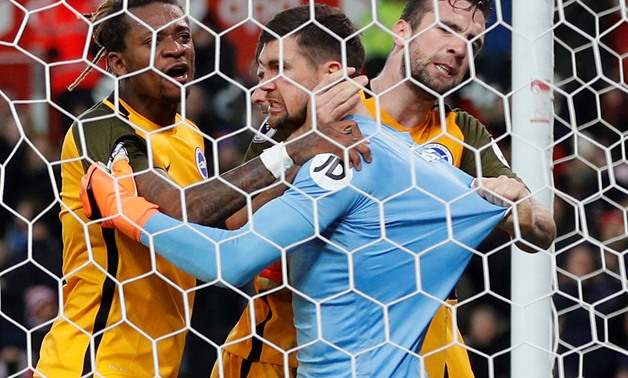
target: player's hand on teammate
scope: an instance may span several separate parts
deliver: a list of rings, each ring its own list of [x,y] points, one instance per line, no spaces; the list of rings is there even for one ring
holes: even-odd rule
[[[348,157],[350,164],[358,170],[361,170],[361,160],[364,159],[368,164],[372,161],[370,148],[368,146],[368,142],[363,136],[355,121],[349,120],[338,121],[320,125],[315,129],[300,133],[301,128],[294,133],[286,143],[286,147],[289,155],[297,165],[301,165],[311,158],[322,153],[331,153],[343,158]]]
[[[308,110],[308,115],[305,123],[291,135],[286,147],[290,156],[297,165],[301,165],[306,161],[318,154],[328,152],[343,158],[348,158],[352,166],[359,170],[362,166],[362,160],[371,163],[371,152],[367,141],[363,136],[355,121],[341,119],[348,115],[360,101],[359,90],[368,83],[368,79],[364,76],[348,80],[343,79],[344,74],[341,70],[329,74],[312,90],[315,94],[316,117],[312,117],[312,112]],[[348,74],[354,72],[354,68],[348,68]]]
[[[492,178],[479,178],[475,180],[473,186],[479,188],[478,193],[488,201],[499,206],[507,207],[516,206],[516,211],[511,211],[499,227],[508,232],[512,236],[516,236],[515,227],[519,228],[522,234],[526,234],[534,225],[533,213],[533,206],[530,197],[531,194],[524,184],[513,178],[502,175],[501,176]]]
[[[474,181],[473,186],[479,188],[478,193],[488,201],[499,206],[508,207],[512,206],[516,202],[529,196],[530,193],[523,183],[513,178],[510,178],[502,174],[501,176],[488,178],[486,177],[478,178]]]
[[[336,121],[341,120],[349,115],[356,105],[361,101],[359,91],[365,87],[368,83],[368,79],[366,75],[361,75],[350,79],[346,79],[343,71],[339,70],[326,75],[313,90],[317,120],[318,124],[325,124]],[[346,71],[347,76],[355,73],[355,68],[349,67]]]
[[[116,156],[111,167],[111,175],[102,163],[93,163],[81,180],[80,197],[83,203],[85,215],[92,220],[105,219],[100,226],[107,228],[116,228],[134,240],[139,241],[142,228],[151,216],[157,212],[158,206],[138,196],[131,167],[125,154],[121,153]]]

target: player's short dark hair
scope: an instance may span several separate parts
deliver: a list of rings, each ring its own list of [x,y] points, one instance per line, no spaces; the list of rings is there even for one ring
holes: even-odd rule
[[[434,0],[408,0],[401,14],[400,18],[406,21],[414,28],[418,27],[422,20],[424,15],[433,8]],[[482,12],[486,20],[488,20],[493,8],[493,0],[436,0],[437,1],[447,1],[453,8],[470,9]],[[471,4],[467,8],[456,4],[463,1],[467,1]]]
[[[312,64],[318,65],[330,60],[342,61],[342,47],[344,43],[346,50],[347,66],[356,68],[356,73],[360,72],[364,64],[365,58],[365,51],[355,27],[348,17],[339,9],[325,5],[315,4],[314,9],[315,22],[311,19],[311,9],[309,5],[291,8],[281,12],[274,16],[265,26],[259,37],[255,58],[258,59],[262,48],[267,43],[288,35],[296,37],[301,51]]]

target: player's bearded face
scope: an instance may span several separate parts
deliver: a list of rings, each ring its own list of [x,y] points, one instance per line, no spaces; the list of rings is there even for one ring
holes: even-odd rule
[[[433,12],[427,12],[423,17],[420,24],[413,30],[415,34],[412,40],[408,43],[408,50],[410,65],[408,73],[406,69],[405,59],[402,59],[400,67],[402,76],[408,75],[417,82],[408,82],[414,92],[423,97],[433,97],[444,94],[459,85],[462,81],[469,68],[469,42],[473,40],[473,49],[476,53],[481,45],[479,38],[475,38],[485,30],[483,15],[470,9],[453,8],[448,2],[439,2],[439,20]],[[469,6],[468,2],[462,2]]]
[[[413,82],[408,82],[408,85],[411,85],[414,91],[432,97],[433,95],[430,91],[440,94],[445,93],[459,83],[461,81],[453,79],[445,81],[437,79],[429,72],[428,68],[430,64],[428,58],[421,51],[420,47],[411,50],[410,63],[410,70],[409,74],[411,78],[420,84]],[[402,60],[400,68],[403,76],[407,76],[406,60]]]
[[[306,111],[307,111],[306,104],[299,105],[294,106],[294,109],[288,110],[288,109],[284,112],[279,114],[271,115],[268,120],[270,127],[281,130],[288,130],[293,131],[297,129],[306,122]]]
[[[300,51],[297,43],[294,38],[290,37],[283,40],[283,54],[280,54],[279,42],[269,42],[262,48],[259,58],[258,76],[260,81],[260,85],[253,95],[253,99],[256,103],[264,105],[269,115],[268,121],[271,128],[293,131],[305,123],[307,116],[307,109],[309,98],[309,91],[316,85],[316,77],[315,70],[304,55]]]

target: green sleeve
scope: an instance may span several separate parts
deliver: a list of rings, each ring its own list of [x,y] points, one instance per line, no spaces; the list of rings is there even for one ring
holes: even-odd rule
[[[80,120],[76,122],[72,125],[75,142],[81,157],[88,157],[82,160],[84,169],[87,170],[91,163],[97,161],[107,163],[117,145],[122,142],[129,157],[130,163],[134,171],[140,171],[149,168],[146,141],[136,133],[134,129],[128,123],[113,115],[109,108],[101,104],[88,112],[81,116]]]
[[[468,113],[459,110],[455,110],[457,117],[456,121],[464,136],[465,146],[462,155],[460,168],[471,176],[478,177],[480,171],[483,177],[496,177],[502,175],[519,179],[517,176],[507,164],[491,135],[483,124]],[[480,158],[481,163],[477,164],[477,157]]]

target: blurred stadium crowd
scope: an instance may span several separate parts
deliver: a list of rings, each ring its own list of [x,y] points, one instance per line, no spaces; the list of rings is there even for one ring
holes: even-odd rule
[[[564,2],[564,19],[555,30],[555,90],[554,151],[555,217],[559,232],[555,247],[556,267],[554,304],[558,313],[558,352],[564,356],[567,377],[577,377],[579,352],[584,353],[583,377],[628,378],[628,301],[626,272],[628,244],[626,216],[628,177],[628,166],[626,162],[628,113],[627,79],[628,27],[620,22],[617,0],[583,0]],[[26,366],[29,350],[35,365],[40,342],[50,322],[58,313],[62,251],[56,187],[59,183],[59,151],[63,135],[71,123],[71,115],[78,115],[112,90],[112,80],[94,71],[71,93],[66,88],[85,67],[79,60],[84,54],[87,27],[69,8],[60,5],[31,14],[17,48],[0,47],[0,93],[0,297],[0,377],[11,375]],[[194,36],[197,52],[197,77],[209,75],[218,67],[222,75],[212,75],[194,85],[186,105],[187,117],[195,121],[210,139],[206,155],[216,171],[223,172],[239,164],[252,135],[246,128],[246,95],[239,87],[252,88],[257,82],[246,62],[256,41],[240,39],[237,29],[222,39],[218,53],[215,36],[196,26]],[[462,303],[458,309],[459,324],[467,344],[480,353],[469,353],[477,377],[488,377],[491,359],[495,378],[509,377],[509,353],[499,353],[509,348],[510,310],[510,245],[506,235],[495,233],[484,242],[480,251],[492,253],[474,258],[457,289]],[[247,299],[227,290],[210,287],[199,291],[192,324],[197,331],[220,344],[240,315]],[[450,105],[464,109],[484,122],[509,158],[510,138],[504,116],[503,98],[474,81],[444,100]],[[490,30],[483,50],[476,60],[477,79],[506,95],[510,90],[510,30],[502,25]],[[38,119],[24,93],[26,81],[12,57],[24,55],[24,51],[30,52],[31,69],[37,59],[51,65],[45,76],[50,82],[50,97],[57,106],[47,104],[46,119]],[[190,334],[181,377],[207,376],[217,352],[199,337]],[[367,74],[375,75],[389,49],[377,49],[390,36],[376,32],[376,26],[368,28],[363,38],[368,55]],[[200,23],[220,33],[229,25],[216,16],[220,0],[209,0],[206,8],[191,12]],[[381,22],[390,27],[400,13],[404,1],[382,0],[377,2]],[[97,0],[67,1],[81,13],[96,9]],[[510,0],[501,2],[505,23],[510,22]],[[42,6],[39,1],[19,1],[27,10]],[[0,7],[10,7],[19,16],[24,11],[6,0]],[[8,31],[1,40],[12,42],[18,30]],[[354,16],[357,24],[367,25],[372,18]],[[261,121],[256,113],[250,126],[255,128]],[[604,47],[599,50],[591,41],[598,39]],[[362,1],[367,12],[371,1]]]

